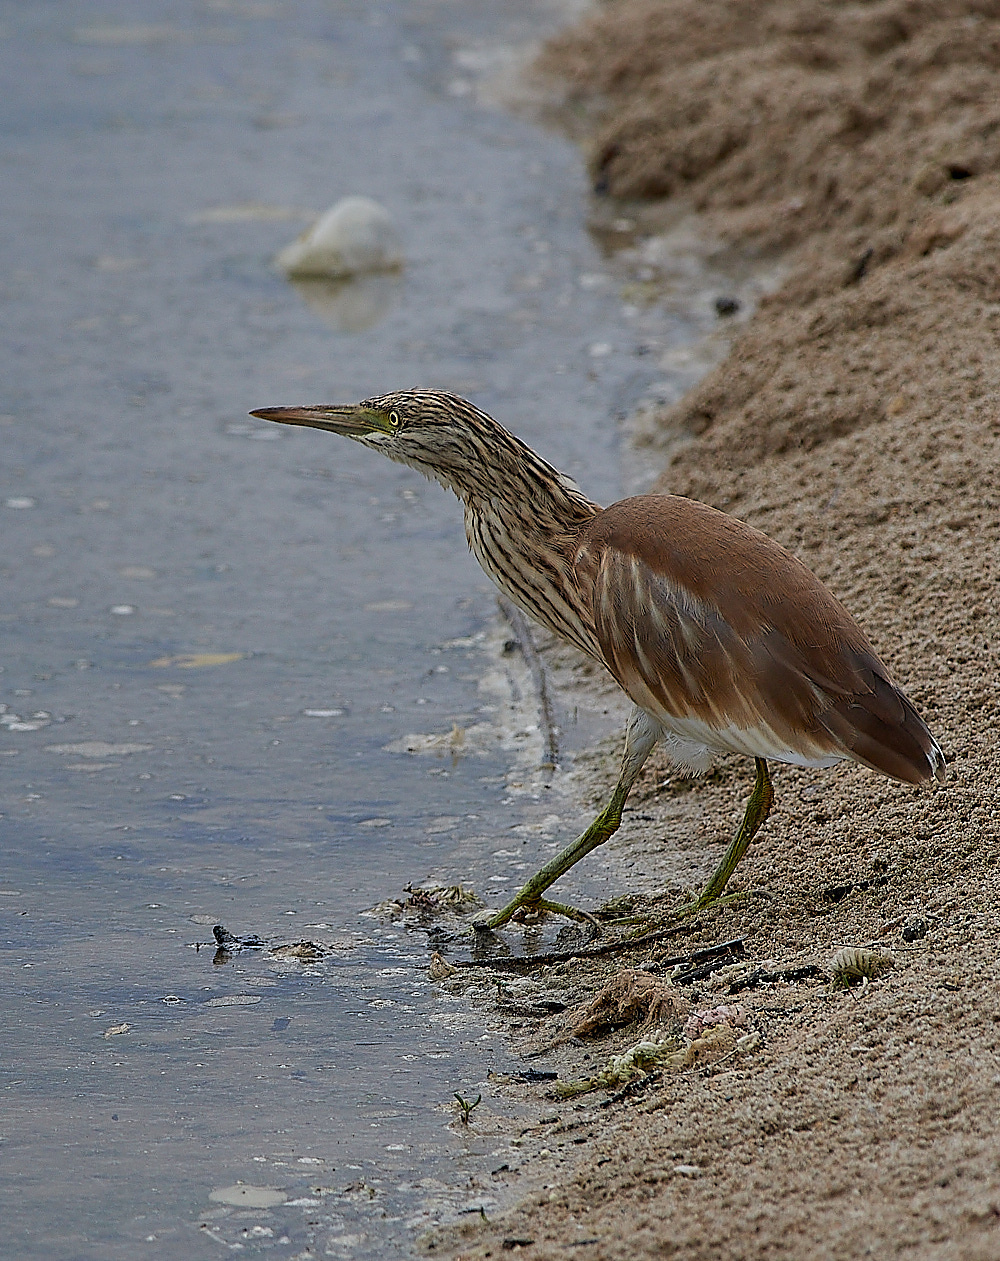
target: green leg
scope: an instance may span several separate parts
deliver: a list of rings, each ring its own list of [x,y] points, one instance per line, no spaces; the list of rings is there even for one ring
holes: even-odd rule
[[[608,840],[618,829],[627,797],[647,757],[659,738],[662,731],[636,706],[626,727],[626,741],[621,773],[609,803],[582,835],[535,874],[503,909],[489,917],[483,911],[475,927],[482,930],[492,930],[504,926],[518,910],[534,911],[552,911],[594,923],[590,916],[571,907],[545,900],[542,895],[558,878],[594,849]]]
[[[556,880],[595,848],[608,840],[619,827],[628,789],[619,782],[609,804],[580,837],[536,873],[504,908],[489,919],[483,927],[494,929],[501,927],[520,909],[532,910],[555,909],[557,904],[544,902],[542,895]],[[565,914],[568,908],[559,904],[559,911]]]
[[[765,759],[755,757],[756,773],[756,782],[748,802],[744,817],[719,866],[692,907],[692,911],[701,910],[718,900],[726,885],[759,829],[767,818],[773,801],[773,790]]]

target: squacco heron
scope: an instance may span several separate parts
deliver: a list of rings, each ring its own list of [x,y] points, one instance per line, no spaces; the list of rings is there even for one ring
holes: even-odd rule
[[[677,768],[703,774],[718,753],[731,752],[755,759],[756,780],[742,821],[714,874],[690,909],[701,909],[717,901],[772,806],[773,793],[767,760],[820,769],[850,760],[908,785],[946,777],[942,749],[849,613],[803,564],[764,534],[727,514],[690,499],[666,494],[631,497],[603,509],[507,429],[466,400],[448,392],[414,390],[387,394],[354,405],[262,408],[251,414],[266,420],[326,430],[353,439],[450,487],[463,503],[468,544],[483,568],[500,589],[529,616],[606,668],[635,705],[626,726],[621,773],[608,804],[582,835],[532,877],[502,910],[482,917],[480,925],[496,930],[517,915],[548,911],[590,919],[573,908],[543,897],[552,883],[619,829],[626,799],[652,749],[660,741]]]

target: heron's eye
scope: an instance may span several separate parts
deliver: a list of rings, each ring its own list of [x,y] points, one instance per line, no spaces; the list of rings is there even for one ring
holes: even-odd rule
[[[398,429],[400,425],[400,417],[397,411],[391,411],[389,414],[389,420],[391,425],[394,429]]]

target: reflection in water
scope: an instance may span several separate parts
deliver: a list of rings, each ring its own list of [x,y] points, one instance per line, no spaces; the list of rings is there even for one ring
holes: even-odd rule
[[[378,325],[390,312],[398,302],[402,287],[402,275],[398,272],[387,272],[340,280],[316,279],[290,279],[290,283],[303,299],[308,307],[326,324],[338,332],[355,334],[367,331]]]

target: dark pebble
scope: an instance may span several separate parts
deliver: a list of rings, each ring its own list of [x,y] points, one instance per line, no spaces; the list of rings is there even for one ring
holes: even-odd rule
[[[900,934],[905,942],[912,942],[921,939],[927,935],[928,930],[928,926],[925,920],[919,917],[916,917],[909,920],[904,926]]]

